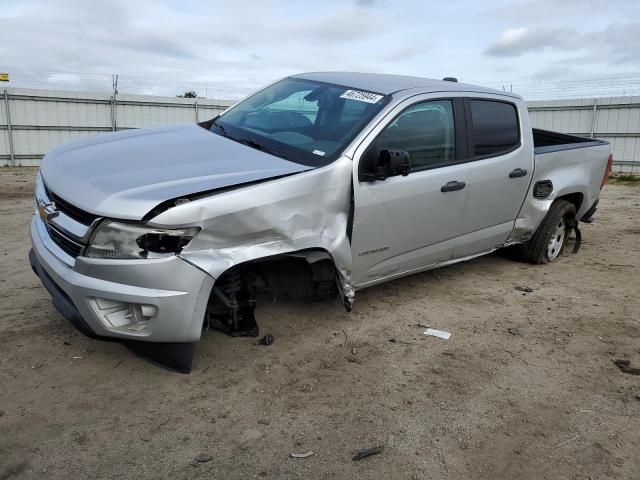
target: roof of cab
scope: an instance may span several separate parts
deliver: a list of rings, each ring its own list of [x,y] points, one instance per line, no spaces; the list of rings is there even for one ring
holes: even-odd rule
[[[517,94],[462,83],[408,76],[371,73],[347,72],[313,72],[295,75],[291,77],[330,83],[360,89],[381,94],[388,95],[411,89],[419,89],[425,92],[471,92],[495,94],[517,98],[521,98]]]

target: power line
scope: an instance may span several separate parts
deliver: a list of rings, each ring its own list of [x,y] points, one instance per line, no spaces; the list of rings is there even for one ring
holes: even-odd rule
[[[640,95],[640,73],[614,76],[583,78],[572,80],[518,82],[506,81],[490,85],[494,89],[512,91],[520,95],[526,100],[547,100]],[[213,79],[168,78],[163,72],[156,75],[135,73],[129,74],[118,74],[118,94],[127,94],[170,96],[180,95],[188,91],[194,91],[201,97],[225,99],[233,99],[243,97],[260,86],[250,81],[240,82],[229,82]],[[12,67],[0,66],[0,71],[9,72],[11,76],[11,82],[5,86],[38,89],[63,90],[98,92],[108,94],[113,92],[113,73],[82,72],[75,70],[52,70],[30,67]]]

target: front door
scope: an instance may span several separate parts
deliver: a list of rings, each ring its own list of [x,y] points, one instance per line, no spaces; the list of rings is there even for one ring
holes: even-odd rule
[[[461,100],[439,99],[414,103],[402,110],[385,126],[362,154],[354,160],[354,213],[352,237],[353,283],[360,288],[452,258],[454,238],[459,235],[468,192],[466,184],[469,180],[469,166],[458,162],[466,155],[464,151],[465,139],[456,137],[456,124],[463,120],[464,113]],[[363,162],[372,155],[372,148],[374,155],[385,149],[404,150],[410,154],[411,168],[407,176],[397,175],[383,180],[368,181],[361,178],[359,162]]]

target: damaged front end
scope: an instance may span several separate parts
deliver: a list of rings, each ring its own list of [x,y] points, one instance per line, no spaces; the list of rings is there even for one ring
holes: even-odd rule
[[[195,345],[205,328],[211,326],[232,335],[258,335],[255,308],[259,294],[306,300],[330,298],[340,291],[347,306],[351,304],[353,288],[350,284],[351,252],[348,235],[349,209],[351,202],[351,160],[343,158],[326,167],[179,197],[149,210],[149,214],[137,221],[118,221],[98,218],[86,244],[73,257],[64,252],[53,236],[59,223],[69,224],[78,213],[74,210],[56,211],[57,216],[33,216],[31,230],[33,250],[30,263],[53,297],[58,310],[83,332],[95,338],[118,340],[136,352],[161,364],[186,373],[190,371]],[[36,198],[47,197],[39,187]]]
[[[202,195],[196,195],[163,205],[163,209],[156,209],[146,223],[150,227],[164,225],[197,227],[200,231],[177,256],[215,279],[207,303],[202,329],[212,328],[233,336],[258,336],[259,332],[256,310],[260,297],[283,298],[299,301],[321,301],[340,296],[346,308],[350,311],[354,296],[354,288],[350,281],[351,259],[350,232],[351,185],[352,161],[345,157],[326,167],[266,181],[253,183]]]

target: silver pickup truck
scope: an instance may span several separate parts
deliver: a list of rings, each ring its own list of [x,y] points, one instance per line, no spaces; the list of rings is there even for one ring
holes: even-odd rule
[[[80,140],[53,149],[42,161],[35,192],[36,212],[32,220],[30,262],[61,313],[86,335],[120,340],[161,363],[188,373],[196,344],[205,328],[212,327],[233,335],[259,335],[254,311],[261,294],[310,300],[339,296],[350,310],[356,291],[388,280],[476,257],[515,244],[523,259],[540,264],[557,260],[573,231],[579,246],[578,221],[591,221],[612,163],[608,142],[531,129],[526,105],[518,95],[460,83],[390,75],[351,73],[307,73],[286,78],[269,85],[208,122],[119,132]]]

